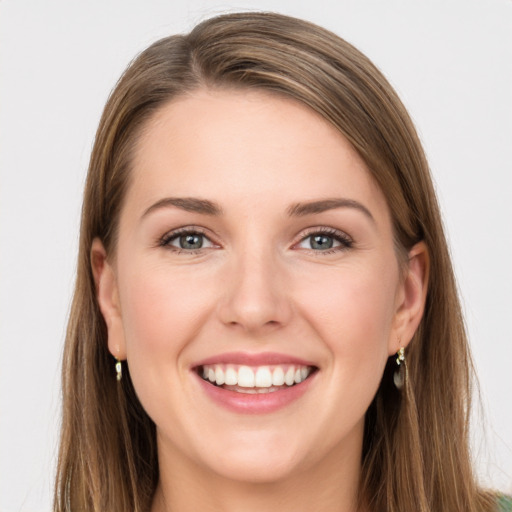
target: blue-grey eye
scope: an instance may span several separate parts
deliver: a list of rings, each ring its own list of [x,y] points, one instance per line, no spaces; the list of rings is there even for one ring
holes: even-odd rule
[[[304,237],[297,246],[298,248],[318,252],[323,252],[331,250],[341,250],[352,247],[353,242],[346,234],[337,230],[333,232],[325,232],[321,231],[312,233]]]
[[[205,235],[200,232],[189,230],[191,231],[180,231],[173,233],[172,232],[164,236],[159,243],[162,247],[167,247],[174,250],[191,251],[191,252],[201,250],[199,249],[212,248],[216,245]]]
[[[179,248],[187,250],[195,250],[199,249],[203,247],[204,240],[204,236],[201,234],[194,233],[196,234],[185,234],[180,236],[176,239],[178,243]]]
[[[308,236],[311,249],[316,250],[324,250],[333,248],[335,241],[332,236],[327,235],[323,234],[316,234],[309,237]]]

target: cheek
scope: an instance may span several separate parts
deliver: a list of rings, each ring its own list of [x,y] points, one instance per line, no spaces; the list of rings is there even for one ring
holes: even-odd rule
[[[338,269],[334,272],[330,272],[328,278],[309,283],[302,294],[302,311],[327,346],[336,365],[343,368],[343,372],[358,373],[364,368],[366,373],[376,372],[380,375],[387,357],[388,345],[392,330],[396,285],[398,281],[398,271],[393,271],[393,266],[369,265]],[[326,289],[319,287],[318,282],[330,283]]]
[[[183,396],[177,391],[182,387],[176,383],[184,384],[188,376],[188,368],[183,364],[182,353],[189,343],[195,336],[209,310],[208,305],[212,300],[182,272],[169,270],[167,265],[149,265],[131,266],[119,272],[120,294],[123,328],[125,333],[127,360],[131,377],[138,396],[145,410],[157,424],[166,424],[166,416],[174,417],[174,411],[182,409]]]
[[[126,284],[120,287],[121,305],[124,326],[127,339],[128,350],[135,350],[139,347],[150,351],[176,349],[180,344],[180,340],[185,340],[194,335],[194,328],[198,325],[197,318],[204,308],[206,301],[206,294],[196,293],[198,283],[193,283],[179,272],[171,272],[163,266],[143,270],[139,272],[127,271],[128,279],[119,279]]]

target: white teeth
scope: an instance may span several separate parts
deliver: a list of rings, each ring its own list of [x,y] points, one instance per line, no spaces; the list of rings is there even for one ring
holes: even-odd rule
[[[215,369],[215,374],[216,384],[220,386],[221,385],[225,383],[225,375],[221,368],[217,366]]]
[[[295,381],[294,378],[295,374],[295,370],[293,366],[290,366],[287,371],[285,375],[285,384],[289,386],[293,385]]]
[[[228,366],[225,373],[225,384],[228,385],[237,385],[238,381],[238,374],[236,370],[232,367]]]
[[[255,387],[272,387],[272,375],[270,371],[269,367],[260,367],[257,371],[255,377]]]
[[[255,387],[255,378],[254,371],[250,367],[246,366],[241,366],[238,371],[238,386],[243,387],[250,388]]]
[[[273,372],[272,377],[272,384],[275,386],[280,386],[284,385],[285,382],[284,373],[283,369],[280,367],[276,367]]]
[[[289,386],[303,382],[310,374],[313,368],[301,365],[283,365],[252,367],[244,365],[239,366],[231,364],[202,365],[201,374],[204,379],[219,386],[232,386],[245,389],[247,393],[258,392],[265,392],[276,391],[284,385]]]

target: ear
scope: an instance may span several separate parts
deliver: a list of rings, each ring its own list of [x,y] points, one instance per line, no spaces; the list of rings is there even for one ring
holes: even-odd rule
[[[408,260],[406,268],[396,296],[396,306],[392,332],[389,342],[389,355],[396,353],[402,347],[406,347],[410,342],[420,323],[424,311],[428,287],[429,270],[430,264],[428,250],[424,242],[419,242],[408,252]]]
[[[111,354],[118,359],[122,360],[126,359],[126,347],[116,277],[113,267],[108,261],[105,249],[99,238],[94,238],[91,248],[91,262],[92,270],[96,287],[96,294],[100,309],[107,326],[108,336],[108,347]]]

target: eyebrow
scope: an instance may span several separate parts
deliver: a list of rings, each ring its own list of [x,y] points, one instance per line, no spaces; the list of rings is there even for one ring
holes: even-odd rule
[[[371,221],[375,222],[375,220],[369,209],[362,204],[352,199],[340,198],[333,198],[331,199],[327,199],[307,202],[297,203],[290,206],[287,211],[290,216],[303,216],[320,213],[334,209],[341,208],[350,208],[358,210],[367,216]]]
[[[370,211],[362,204],[352,199],[340,198],[336,198],[296,203],[290,206],[287,210],[288,215],[298,217],[325,212],[333,209],[342,208],[352,208],[360,211],[366,215],[369,219],[375,222],[374,218]],[[161,199],[146,209],[142,216],[143,218],[152,212],[162,208],[175,207],[186,211],[213,216],[218,216],[223,213],[222,208],[216,203],[209,200],[189,197],[181,198],[170,197]]]
[[[223,213],[219,205],[211,201],[204,199],[184,197],[186,198],[178,198],[170,197],[168,198],[164,198],[158,201],[146,209],[142,216],[143,218],[154,211],[162,208],[175,207],[187,211],[206,215],[217,216]]]

